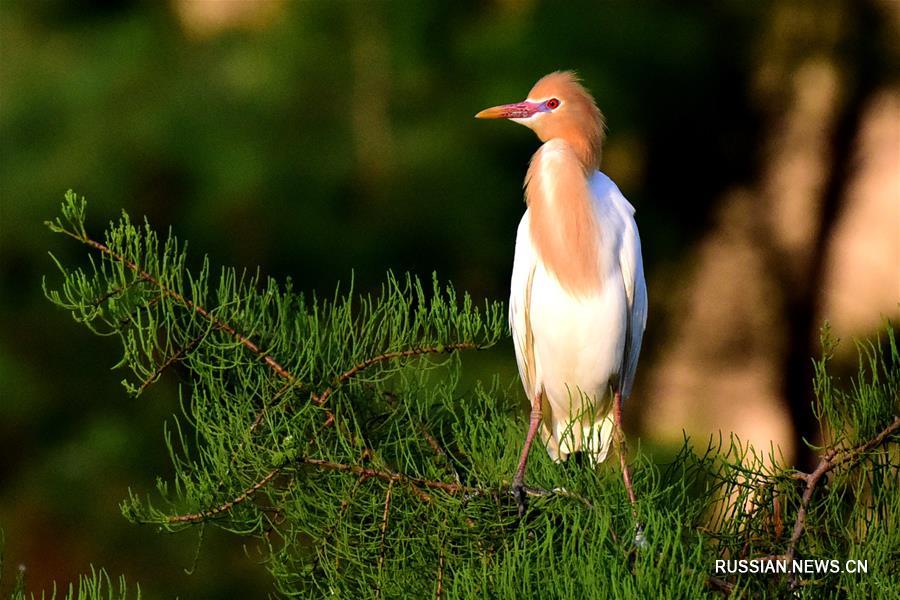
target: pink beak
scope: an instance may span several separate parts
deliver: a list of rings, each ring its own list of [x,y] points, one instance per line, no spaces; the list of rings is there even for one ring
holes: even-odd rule
[[[524,101],[523,102],[501,105],[485,109],[476,114],[474,118],[483,119],[497,119],[504,118],[508,119],[519,118],[527,118],[539,112],[540,104]]]

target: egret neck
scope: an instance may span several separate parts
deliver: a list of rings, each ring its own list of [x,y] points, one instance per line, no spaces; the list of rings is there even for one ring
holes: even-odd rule
[[[555,275],[561,286],[570,293],[577,296],[597,294],[602,286],[601,273],[602,268],[598,261],[598,248],[602,232],[595,216],[589,183],[583,164],[572,144],[563,138],[553,138],[543,144],[532,158],[525,180],[525,198],[531,215],[530,230],[532,241],[545,268]]]

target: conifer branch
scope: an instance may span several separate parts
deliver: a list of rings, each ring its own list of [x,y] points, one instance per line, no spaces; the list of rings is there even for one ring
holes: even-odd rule
[[[359,476],[346,497],[341,500],[335,520],[325,531],[326,537],[331,538],[340,526],[346,513],[361,487],[369,478],[365,476]],[[315,571],[318,567],[321,559],[321,555],[317,555],[314,561],[312,570]]]
[[[291,286],[224,268],[214,289],[206,260],[198,273],[187,269],[187,252],[172,235],[163,241],[148,227],[136,228],[126,216],[108,229],[103,244],[89,238],[84,227],[84,201],[68,193],[62,217],[49,225],[102,254],[87,268],[69,269],[56,261],[64,278],[60,289],[44,285],[45,296],[99,335],[118,335],[125,352],[117,367],[128,366],[137,378],[127,389],[142,391],[173,365],[184,365],[191,377],[181,415],[165,431],[175,476],[159,482],[159,494],[171,505],[193,507],[174,515],[131,493],[121,507],[126,518],[173,532],[199,522],[262,541],[276,588],[286,595],[388,596],[393,589],[418,597],[474,596],[523,569],[541,578],[547,597],[572,595],[553,573],[579,571],[586,594],[671,588],[678,597],[695,597],[704,590],[731,594],[772,592],[764,578],[740,578],[710,572],[711,561],[722,556],[760,562],[783,561],[802,553],[804,558],[832,558],[872,540],[870,563],[890,564],[890,548],[884,548],[885,526],[897,509],[895,446],[885,454],[872,449],[897,440],[900,418],[895,417],[900,378],[900,358],[892,326],[887,327],[888,344],[867,342],[861,349],[860,372],[849,391],[838,390],[825,370],[829,350],[817,364],[816,387],[819,419],[839,436],[812,473],[790,472],[737,441],[696,454],[688,442],[666,469],[641,461],[640,518],[648,526],[639,543],[627,543],[634,532],[637,495],[621,493],[622,476],[617,468],[590,469],[577,462],[563,467],[539,460],[535,479],[547,485],[523,490],[542,499],[526,520],[513,527],[514,505],[509,497],[510,447],[519,440],[518,390],[495,376],[490,384],[461,385],[463,362],[415,357],[489,347],[507,332],[501,303],[478,305],[435,280],[429,291],[412,275],[400,280],[390,273],[380,295],[337,292],[332,300],[309,299]],[[829,590],[844,588],[847,575],[805,581]],[[871,502],[847,503],[848,494],[869,491]],[[622,472],[629,466],[624,438],[619,438]],[[833,531],[851,531],[847,539],[822,537]],[[879,432],[866,442],[849,431]],[[596,551],[582,552],[587,539]]]
[[[446,461],[449,461],[446,453],[437,440],[427,429],[424,425],[420,424],[420,432],[436,455],[442,458]]]
[[[479,350],[485,347],[481,345],[467,342],[462,342],[436,346],[413,348],[407,350],[388,352],[369,358],[355,365],[337,377],[333,385],[328,387],[320,394],[312,393],[311,398],[316,405],[322,406],[335,391],[338,387],[369,367],[398,358],[411,357],[429,354],[451,353],[464,350]],[[273,408],[281,402],[287,392],[296,386],[297,382],[291,381],[283,386],[275,395],[273,403],[258,412],[249,429],[251,433],[258,427],[264,417],[266,410]],[[334,421],[334,415],[328,410],[324,427],[330,426]],[[431,444],[436,442],[426,430],[424,434]]]
[[[243,491],[243,492],[233,499],[220,505],[200,512],[169,516],[165,521],[170,524],[193,523],[209,520],[230,511],[236,506],[251,498],[255,493],[265,486],[279,474],[280,469],[276,468],[267,473],[264,477]]]
[[[151,280],[141,277],[139,277],[122,286],[118,286],[102,294],[90,303],[95,307],[99,306],[114,296],[118,296],[137,284],[149,282]],[[84,241],[80,238],[76,237],[80,241]]]
[[[165,287],[159,280],[123,255],[113,251],[106,245],[92,238],[85,233],[79,234],[62,228],[61,232],[100,252],[116,262],[121,264],[139,276],[140,280],[146,281],[159,289],[163,295],[170,297],[178,303],[209,321],[217,329],[223,331],[239,342],[243,346],[255,354],[281,377],[289,381],[295,381],[294,376],[273,357],[259,348],[257,344],[226,322],[216,317],[201,305],[196,303],[174,290]]]
[[[163,372],[177,362],[181,361],[197,347],[208,334],[210,330],[206,330],[191,340],[185,345],[180,348],[161,363],[157,367],[153,372],[143,380],[137,390],[137,396],[142,393],[160,377]]]
[[[414,483],[410,482],[409,486],[411,490],[422,503],[428,504],[432,501],[432,497],[426,492],[419,487]]]
[[[801,500],[790,541],[784,558],[788,563],[792,562],[796,554],[797,545],[803,533],[808,512],[808,508],[817,485],[822,477],[842,464],[856,460],[863,454],[885,443],[894,432],[900,429],[900,416],[895,415],[893,421],[872,438],[852,448],[841,450],[834,448],[827,451],[821,458],[815,469],[811,473],[798,472],[791,474],[792,478],[805,481],[806,485]],[[791,577],[792,589],[798,585],[796,574],[792,572]]]
[[[486,496],[496,496],[496,491],[483,488],[468,486],[459,483],[425,479],[390,470],[382,470],[350,464],[333,462],[321,459],[303,457],[295,460],[299,464],[307,465],[326,470],[348,472],[370,478],[375,478],[390,482],[398,482],[428,489],[440,490],[452,495],[459,494]]]
[[[439,547],[438,564],[437,577],[436,592],[435,596],[436,600],[441,600],[443,586],[444,564],[444,547],[442,543]]]
[[[707,579],[707,585],[711,588],[730,596],[735,586],[731,583],[721,578],[714,576],[709,576]]]
[[[393,487],[395,482],[392,478],[389,483],[385,495],[384,505],[381,526],[381,537],[379,547],[378,572],[380,577],[382,573],[386,554],[386,537],[388,526]],[[381,586],[376,587],[376,597],[381,597]]]
[[[154,306],[166,297],[164,293],[155,296],[146,302],[144,305],[137,307],[137,309],[127,317],[119,320],[118,324],[120,328],[124,328],[133,322],[136,313],[140,310],[146,311]],[[139,282],[144,280],[135,280]]]
[[[415,348],[401,351],[387,352],[367,359],[346,370],[335,380],[335,384],[327,388],[319,395],[313,394],[311,399],[321,407],[340,385],[346,382],[364,370],[377,364],[399,358],[416,356],[428,354],[449,353],[472,349],[477,350],[483,348],[477,344],[466,342],[435,346]],[[262,421],[266,410],[280,403],[286,392],[294,387],[295,383],[291,381],[283,386],[275,395],[275,404],[261,409],[251,424],[249,430],[252,434]],[[458,483],[459,477],[446,455],[428,431],[422,425],[422,432],[428,442],[449,464]],[[430,496],[413,483],[409,486],[424,503],[430,501]],[[336,421],[331,411],[326,411],[326,420],[321,429],[329,427]]]
[[[457,482],[461,481],[460,477],[449,455],[437,439],[429,430],[423,422],[419,421],[414,424],[418,431],[435,454],[444,464]],[[390,401],[390,405],[395,408],[397,404],[397,395],[389,392],[384,394]]]
[[[422,423],[418,423],[419,432],[423,436],[430,447],[441,460],[453,476],[458,484],[461,480],[459,474],[448,454],[440,444],[438,441]]]
[[[325,470],[349,472],[358,475],[360,482],[372,478],[388,481],[391,486],[396,482],[406,483],[423,502],[430,502],[430,496],[420,489],[423,487],[431,489],[439,489],[451,494],[465,493],[475,495],[488,495],[493,493],[489,490],[465,486],[461,484],[429,480],[414,477],[394,471],[377,469],[310,458],[301,458],[294,461],[300,464],[312,466]],[[194,513],[167,516],[166,522],[172,524],[201,522],[216,517],[231,510],[236,506],[251,498],[254,494],[274,479],[285,468],[281,466],[271,470],[263,477],[233,499],[217,506]],[[532,495],[549,495],[547,491],[531,488]]]
[[[559,487],[548,490],[543,488],[531,486],[525,486],[525,494],[538,497],[561,497],[573,499],[581,504],[586,508],[593,509],[594,505],[589,499],[580,494],[566,490],[566,489]],[[615,536],[614,531],[612,536]]]
[[[321,394],[312,396],[313,400],[317,405],[322,406],[338,387],[362,371],[374,365],[399,358],[410,357],[428,354],[449,353],[460,350],[481,349],[478,344],[467,342],[457,343],[427,347],[414,348],[398,351],[388,352],[366,359],[347,370],[337,377],[334,384],[325,389]]]
[[[398,482],[407,485],[419,499],[426,503],[431,502],[431,497],[420,488],[439,490],[452,495],[464,494],[468,496],[483,496],[498,497],[498,490],[469,486],[460,483],[426,479],[387,469],[379,469],[352,464],[341,463],[308,457],[303,457],[293,460],[297,464],[310,466],[329,471],[347,472],[357,475],[362,480],[373,478],[385,481],[392,485]],[[262,478],[233,499],[220,505],[199,512],[169,516],[165,521],[171,524],[201,522],[218,516],[229,511],[239,504],[249,499],[258,491],[274,479],[285,467],[281,466],[270,471]],[[524,490],[527,495],[534,497],[561,497],[574,499],[587,508],[593,508],[593,504],[581,495],[559,488],[550,490],[533,486],[526,486]]]

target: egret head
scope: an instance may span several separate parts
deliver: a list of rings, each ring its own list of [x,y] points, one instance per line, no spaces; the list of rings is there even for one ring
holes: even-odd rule
[[[581,84],[575,73],[571,71],[558,71],[542,77],[533,87],[524,101],[492,107],[475,114],[476,118],[489,119],[503,118],[530,127],[543,142],[562,138],[574,148],[586,167],[596,168],[599,164],[604,134],[604,119],[592,96]]]

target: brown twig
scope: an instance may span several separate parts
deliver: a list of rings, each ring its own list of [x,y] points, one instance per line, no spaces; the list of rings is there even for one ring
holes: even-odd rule
[[[404,483],[422,488],[441,490],[451,494],[494,495],[493,491],[488,489],[466,486],[459,483],[424,479],[415,477],[395,471],[377,469],[342,463],[337,463],[315,458],[299,458],[296,462],[326,470],[348,472],[373,478]]]
[[[430,502],[430,496],[419,488],[439,489],[452,494],[463,493],[483,495],[492,494],[490,490],[465,486],[455,483],[427,480],[413,477],[397,472],[370,468],[310,458],[299,458],[295,462],[327,470],[350,472],[359,476],[361,481],[370,478],[377,478],[391,483],[400,482],[407,484],[419,498],[425,502]],[[235,498],[218,506],[198,512],[171,516],[165,520],[170,524],[200,522],[217,516],[230,510],[235,506],[251,498],[253,494],[273,480],[284,468],[277,467],[269,471],[266,475]]]
[[[497,495],[495,490],[464,485],[460,483],[425,479],[390,470],[381,470],[349,464],[339,463],[313,458],[298,458],[295,462],[327,470],[350,472],[362,476],[390,481],[401,482],[413,487],[442,490],[450,494],[465,494],[487,496]],[[591,503],[581,496],[562,489],[549,490],[530,486],[526,486],[523,491],[530,496],[542,497],[557,496],[571,498],[577,500],[588,508],[592,507]]]
[[[431,503],[431,495],[426,492],[413,483],[409,483],[409,487],[419,500],[426,504]]]
[[[707,584],[713,589],[724,593],[729,595],[733,592],[735,585],[725,580],[715,576],[708,576],[707,580]]]
[[[452,475],[458,484],[461,480],[459,474],[450,458],[448,454],[433,435],[428,430],[423,423],[419,423],[418,429],[436,455],[442,459],[445,465]]]
[[[388,526],[393,486],[396,480],[390,479],[385,497],[381,526],[381,536],[379,553],[378,568],[379,575],[382,571],[386,554],[386,535]],[[376,597],[381,597],[381,588],[380,585],[376,588]]]
[[[332,386],[327,387],[320,395],[313,394],[312,398],[315,403],[321,406],[334,392],[338,386],[350,379],[363,370],[376,364],[399,358],[431,354],[448,353],[460,350],[479,349],[478,345],[471,342],[462,342],[437,346],[415,348],[398,351],[388,352],[366,359],[339,375]]]
[[[815,469],[810,473],[804,473],[800,472],[792,474],[792,478],[805,481],[806,485],[799,508],[788,548],[784,556],[788,562],[792,562],[796,554],[796,548],[800,538],[803,534],[809,506],[816,487],[822,477],[842,464],[855,460],[864,453],[882,444],[896,431],[900,428],[900,416],[895,415],[893,420],[890,424],[871,439],[853,448],[842,450],[835,448],[828,450],[821,458]],[[798,584],[796,575],[792,573],[791,578],[791,585],[794,589]]]
[[[164,297],[164,294],[160,294],[153,297],[140,306],[139,306],[125,318],[119,320],[118,325],[123,328],[133,321],[137,312],[142,310],[147,311],[157,303]]]
[[[781,539],[783,532],[783,522],[781,514],[781,503],[780,503],[777,490],[773,490],[773,504],[772,519],[774,527],[775,539]]]
[[[252,434],[260,424],[265,416],[267,410],[274,408],[279,405],[286,393],[301,384],[296,380],[285,384],[277,391],[269,404],[262,407],[257,414],[250,426],[248,431]],[[334,419],[332,412],[326,410],[326,426],[330,426]]]
[[[116,287],[102,294],[91,302],[92,306],[98,307],[110,298],[126,291],[131,287],[140,283],[144,283],[150,281],[142,277],[130,282],[123,286]]]
[[[446,453],[437,440],[421,422],[419,425],[420,432],[436,455],[446,460],[449,460]]]
[[[436,593],[435,600],[441,600],[442,594],[443,581],[444,565],[444,559],[443,544],[439,548],[438,565],[437,580]]]
[[[335,384],[327,388],[320,394],[312,394],[312,400],[321,407],[334,392],[337,386],[345,382],[365,369],[379,363],[401,357],[406,357],[434,353],[447,353],[461,350],[481,348],[475,343],[458,343],[441,346],[436,346],[384,353],[365,360],[344,372],[335,380]],[[275,395],[271,404],[261,409],[250,426],[251,433],[258,427],[264,417],[266,410],[273,408],[279,404],[285,393],[297,385],[296,381],[291,381],[283,386]],[[334,417],[331,412],[327,411],[326,427],[334,422]]]
[[[852,448],[845,449],[831,448],[822,455],[815,469],[809,473],[799,471],[771,477],[757,489],[756,495],[761,498],[769,487],[773,488],[774,521],[776,537],[780,538],[783,525],[780,514],[781,507],[775,487],[780,477],[806,482],[787,550],[782,554],[774,554],[748,559],[754,561],[764,562],[771,561],[783,561],[790,563],[794,560],[798,543],[804,531],[809,505],[816,487],[820,481],[827,473],[844,464],[858,459],[862,454],[879,446],[886,442],[890,436],[900,428],[900,416],[895,416],[892,422],[872,438]],[[791,573],[790,579],[792,590],[800,584],[795,573]],[[712,576],[709,580],[711,586],[726,592],[731,593],[714,582]],[[741,552],[741,557],[746,556],[750,544],[749,540]]]
[[[215,328],[225,332],[231,336],[246,348],[255,354],[281,377],[289,381],[294,381],[294,376],[288,371],[273,357],[264,351],[255,343],[226,322],[214,316],[205,308],[171,289],[166,287],[156,278],[144,270],[134,262],[115,252],[104,244],[93,239],[86,235],[80,235],[64,230],[62,232],[122,264],[141,278],[159,288],[161,292],[209,321]]]
[[[336,519],[326,531],[324,538],[330,538],[340,525],[350,505],[353,501],[358,491],[369,478],[361,476],[356,480],[347,497],[341,501]],[[316,570],[323,555],[317,553],[314,561],[312,571]],[[337,571],[340,567],[340,554],[336,554],[335,559],[335,570]]]
[[[249,499],[260,489],[266,485],[276,477],[281,470],[277,468],[272,470],[261,479],[245,490],[235,498],[216,507],[195,513],[169,516],[165,521],[170,524],[187,523],[194,523],[204,521],[217,516],[230,510],[235,506]]]
[[[435,454],[444,464],[457,482],[462,481],[447,452],[442,446],[435,436],[430,432],[428,428],[422,421],[413,419],[411,414],[410,419],[415,421],[416,430],[420,433]],[[397,408],[397,395],[392,392],[383,392],[388,401],[388,405],[393,409]]]
[[[138,396],[142,393],[169,367],[183,358],[188,354],[193,351],[206,336],[208,334],[208,330],[198,335],[187,344],[179,349],[157,367],[151,375],[144,379],[138,389]]]
[[[523,486],[523,491],[527,496],[536,497],[552,497],[556,496],[570,498],[576,500],[582,504],[587,508],[592,509],[593,505],[588,499],[576,493],[571,492],[560,487],[555,488],[550,490],[531,486]]]

